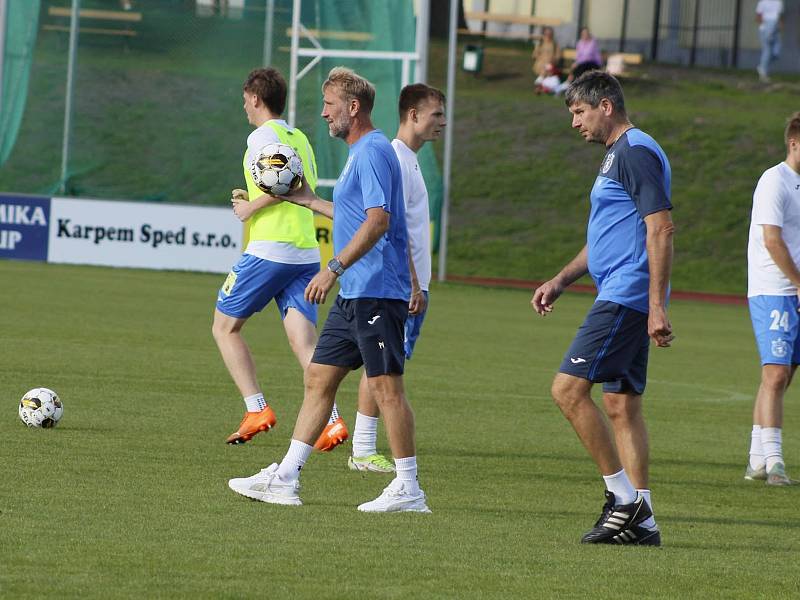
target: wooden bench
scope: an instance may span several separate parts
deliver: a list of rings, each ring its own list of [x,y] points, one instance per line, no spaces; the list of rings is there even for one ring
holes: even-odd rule
[[[626,65],[640,65],[643,61],[643,55],[636,53],[627,53],[617,52],[608,54],[621,56]],[[574,61],[576,57],[576,48],[564,48],[562,51],[562,58],[565,60]]]
[[[542,38],[542,34],[529,34],[527,35],[510,32],[492,32],[476,31],[468,29],[459,28],[456,32],[460,35],[479,37],[508,39],[517,40],[538,40]]]
[[[640,65],[643,61],[643,54],[635,53],[614,52],[616,53],[609,53],[606,60],[608,71],[615,75],[623,74],[625,65]],[[564,48],[561,53],[564,68],[569,67],[574,61],[576,57],[576,48]]]
[[[465,16],[466,20],[476,20],[484,22],[490,22],[512,24],[531,26],[558,26],[562,24],[562,20],[557,18],[540,17],[511,14],[499,14],[483,12],[465,12]]]
[[[498,14],[483,12],[471,12],[467,11],[465,15],[466,20],[475,20],[485,23],[498,23],[514,25],[523,25],[531,28],[536,27],[555,26],[562,25],[562,20],[555,18],[540,17],[510,14]],[[531,40],[538,40],[542,37],[540,33],[534,33],[531,31],[527,34],[508,32],[503,32],[475,31],[468,29],[458,29],[458,33],[463,35],[476,36],[491,38],[499,38]]]
[[[340,40],[360,42],[365,42],[372,41],[374,37],[373,33],[351,31],[329,30],[307,29],[308,34],[318,39],[325,39]],[[288,27],[285,31],[287,37],[292,37],[292,28]]]
[[[129,39],[139,35],[131,26],[142,21],[142,12],[90,9],[82,9],[78,12],[80,18],[100,23],[105,22],[121,25],[121,28],[92,26],[80,26],[79,31],[83,33],[115,36],[119,36]],[[70,19],[72,11],[70,7],[63,7],[49,6],[48,15],[52,17]],[[47,23],[42,26],[43,30],[66,32],[70,31],[70,24],[51,24]]]

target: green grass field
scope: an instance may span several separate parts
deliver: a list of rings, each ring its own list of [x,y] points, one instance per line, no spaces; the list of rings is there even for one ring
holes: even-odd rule
[[[771,489],[741,480],[749,442],[750,407],[759,372],[746,307],[674,301],[670,315],[678,338],[672,348],[652,351],[646,412],[651,434],[653,502],[665,541],[661,549],[580,546],[579,537],[595,520],[602,504],[602,480],[549,397],[549,382],[592,297],[566,294],[547,320],[533,315],[527,292],[445,285],[432,288],[432,308],[406,381],[416,413],[421,482],[429,497],[432,515],[363,515],[355,507],[378,494],[388,478],[355,474],[346,469],[347,446],[309,460],[303,475],[303,507],[277,507],[243,499],[226,489],[227,478],[248,475],[283,456],[301,398],[301,374],[287,346],[273,307],[247,328],[265,389],[279,416],[278,428],[239,448],[222,443],[238,422],[243,408],[210,336],[210,317],[221,276],[79,267],[0,261],[3,290],[0,410],[0,598],[246,598],[599,598],[629,595],[652,598],[796,598],[800,544],[799,489]],[[27,430],[16,416],[17,401],[28,388],[50,386],[62,395],[66,414],[56,430]],[[785,449],[788,466],[799,469],[797,391],[787,397]],[[353,424],[356,377],[349,377],[338,396],[344,417]]]

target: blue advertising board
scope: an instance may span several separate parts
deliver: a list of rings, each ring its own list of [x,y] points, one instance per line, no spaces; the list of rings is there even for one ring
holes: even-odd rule
[[[46,197],[0,195],[0,258],[24,259],[29,260],[48,260],[48,237],[50,217],[51,199]]]

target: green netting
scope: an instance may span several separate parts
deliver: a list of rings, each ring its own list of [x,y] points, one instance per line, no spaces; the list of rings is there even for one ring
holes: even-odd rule
[[[97,198],[162,200],[175,203],[228,204],[230,188],[242,187],[241,156],[250,127],[242,110],[241,83],[252,68],[263,65],[265,53],[289,79],[292,0],[215,0],[82,0],[73,102],[70,156],[65,184],[66,195]],[[0,191],[49,194],[59,188],[68,53],[70,0],[41,0],[27,103],[17,145],[0,173]],[[415,51],[414,0],[303,0],[301,23],[316,32],[319,42],[325,49]],[[392,138],[398,125],[396,109],[402,74],[400,62],[326,57],[298,83],[296,124],[306,131],[314,142],[322,177],[336,179],[348,149],[341,141],[330,139],[321,117],[321,84],[330,69],[338,64],[353,68],[378,86],[374,123]],[[438,216],[440,178],[432,152],[427,147],[419,159],[430,186],[433,209]],[[272,43],[265,49],[269,6],[274,6]],[[311,59],[300,57],[300,69]],[[300,46],[312,47],[306,39]]]
[[[16,142],[26,103],[31,62],[38,29],[38,19],[40,8],[40,0],[8,0],[6,5],[5,36],[5,44],[0,55],[3,61],[2,68],[2,97],[0,97],[0,166],[4,163],[9,156]]]

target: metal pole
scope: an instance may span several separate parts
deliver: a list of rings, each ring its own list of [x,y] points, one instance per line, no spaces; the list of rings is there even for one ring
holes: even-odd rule
[[[692,40],[692,44],[690,52],[690,66],[693,67],[695,66],[697,46],[698,27],[700,0],[695,0],[695,4]]]
[[[272,61],[273,31],[275,0],[267,0],[265,15],[265,32],[264,37],[263,60],[262,66],[267,67],[271,65]]]
[[[72,101],[73,97],[74,75],[76,61],[79,21],[80,0],[72,0],[72,7],[70,21],[69,54],[65,98],[64,126],[62,144],[62,156],[61,175],[59,189],[60,193],[65,194],[68,176],[69,152],[71,133]]]
[[[654,10],[653,31],[651,45],[651,61],[657,61],[660,24],[661,0],[656,0],[655,3]]]
[[[619,52],[625,52],[626,33],[628,17],[629,7],[629,0],[624,0],[623,5],[623,13],[621,27],[621,34],[619,46]]]
[[[416,64],[415,77],[415,82],[423,83],[427,83],[428,57],[429,34],[430,12],[430,0],[420,0],[419,5],[419,11],[417,16],[416,47],[416,52],[419,57]]]
[[[301,8],[302,0],[293,0],[291,49],[290,56],[290,78],[289,101],[289,116],[288,123],[292,128],[295,122],[296,114],[297,78],[298,64],[298,54],[299,44]]]
[[[7,0],[0,0],[0,115],[2,115],[3,103],[3,82],[5,69],[4,68],[4,64],[7,24]]]
[[[586,22],[585,15],[585,0],[579,0],[578,5],[577,12],[578,16],[577,25],[577,32],[576,39],[580,38],[580,33]]]
[[[440,230],[438,268],[438,281],[442,282],[446,279],[447,240],[450,200],[450,188],[452,153],[452,144],[454,120],[455,68],[457,48],[457,40],[456,36],[458,9],[457,3],[462,0],[450,0],[450,15],[447,77],[447,97],[446,104],[447,126],[445,130],[443,165],[443,199],[440,220]]]
[[[738,67],[739,47],[739,41],[741,21],[741,0],[736,0],[735,6],[734,29],[733,33],[732,50],[731,57],[732,55],[732,67]]]

